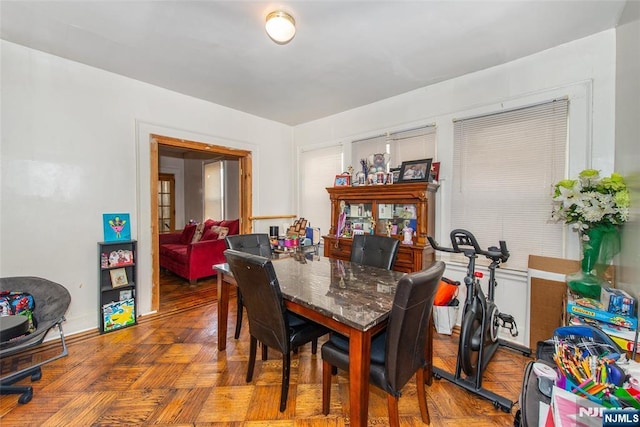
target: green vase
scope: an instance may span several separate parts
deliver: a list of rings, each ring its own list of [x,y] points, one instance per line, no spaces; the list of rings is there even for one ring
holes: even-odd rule
[[[592,226],[580,233],[580,240],[582,252],[581,270],[575,273],[568,274],[566,278],[568,287],[576,293],[582,296],[599,300],[601,292],[602,286],[610,286],[610,283],[604,278],[604,274],[611,262],[613,258],[620,250],[620,237],[618,227],[611,225],[599,225]]]

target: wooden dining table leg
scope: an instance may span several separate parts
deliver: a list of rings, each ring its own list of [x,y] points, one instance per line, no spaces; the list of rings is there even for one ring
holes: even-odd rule
[[[349,387],[350,415],[351,425],[357,427],[366,427],[368,420],[369,384],[370,355],[371,349],[371,331],[362,331],[352,330],[349,335]]]
[[[227,331],[228,309],[229,299],[229,292],[230,284],[225,281],[222,272],[217,272],[217,291],[218,301],[217,305],[218,311],[218,350],[222,351],[226,349]]]
[[[431,386],[433,381],[433,334],[435,327],[433,319],[433,316],[431,316],[427,330],[427,338],[425,352],[426,366],[424,370],[425,385]]]

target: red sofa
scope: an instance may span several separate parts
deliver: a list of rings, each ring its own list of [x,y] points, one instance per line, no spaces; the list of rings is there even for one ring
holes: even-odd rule
[[[168,270],[179,276],[188,280],[191,284],[195,284],[197,279],[215,275],[212,265],[226,262],[223,252],[227,248],[225,239],[226,235],[239,234],[239,219],[231,220],[216,221],[208,219],[202,225],[188,224],[181,232],[159,234],[159,261],[160,267]]]

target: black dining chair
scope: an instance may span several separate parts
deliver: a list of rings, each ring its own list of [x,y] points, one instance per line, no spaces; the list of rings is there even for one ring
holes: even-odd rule
[[[398,401],[402,389],[415,373],[419,404],[422,420],[426,424],[430,423],[426,398],[424,369],[427,365],[426,356],[428,331],[433,303],[437,288],[446,265],[441,261],[437,261],[427,269],[405,275],[399,280],[386,329],[372,339],[371,348],[369,381],[388,394],[389,425],[399,427]],[[323,361],[322,398],[323,414],[329,415],[332,370],[336,367],[343,370],[348,370],[349,362],[349,340],[339,335],[333,335],[322,347],[321,352]]]
[[[253,233],[251,234],[243,234],[227,236],[225,238],[227,246],[230,249],[237,250],[243,252],[270,258],[272,254],[272,249],[269,236],[265,233]],[[238,339],[240,335],[243,317],[243,302],[241,293],[238,289],[237,298],[237,314],[234,338]]]
[[[392,270],[396,258],[400,243],[398,239],[391,237],[363,234],[365,235],[356,235],[353,237],[350,257],[350,261],[355,263]]]
[[[317,349],[317,338],[328,333],[328,329],[309,320],[296,315],[287,311],[276,274],[271,260],[267,258],[234,250],[228,249],[224,252],[231,271],[244,298],[244,302],[247,312],[250,334],[250,350],[246,381],[251,382],[253,374],[258,340],[268,347],[277,349],[282,352],[282,384],[281,389],[280,412],[284,412],[286,408],[290,376],[291,354],[292,350],[309,342],[314,342]]]

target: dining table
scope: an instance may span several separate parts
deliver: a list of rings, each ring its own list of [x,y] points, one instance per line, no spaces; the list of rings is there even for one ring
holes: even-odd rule
[[[386,327],[398,281],[405,273],[372,267],[346,261],[307,254],[296,253],[274,256],[272,260],[286,308],[291,311],[325,326],[332,330],[349,337],[349,379],[350,423],[354,426],[367,426],[371,337]],[[237,285],[227,263],[213,265],[217,275],[218,309],[218,351],[224,351],[226,347],[228,310],[230,288]],[[425,375],[430,383],[432,367],[432,345],[426,345],[427,364]],[[431,328],[429,328],[429,344],[432,338]]]

